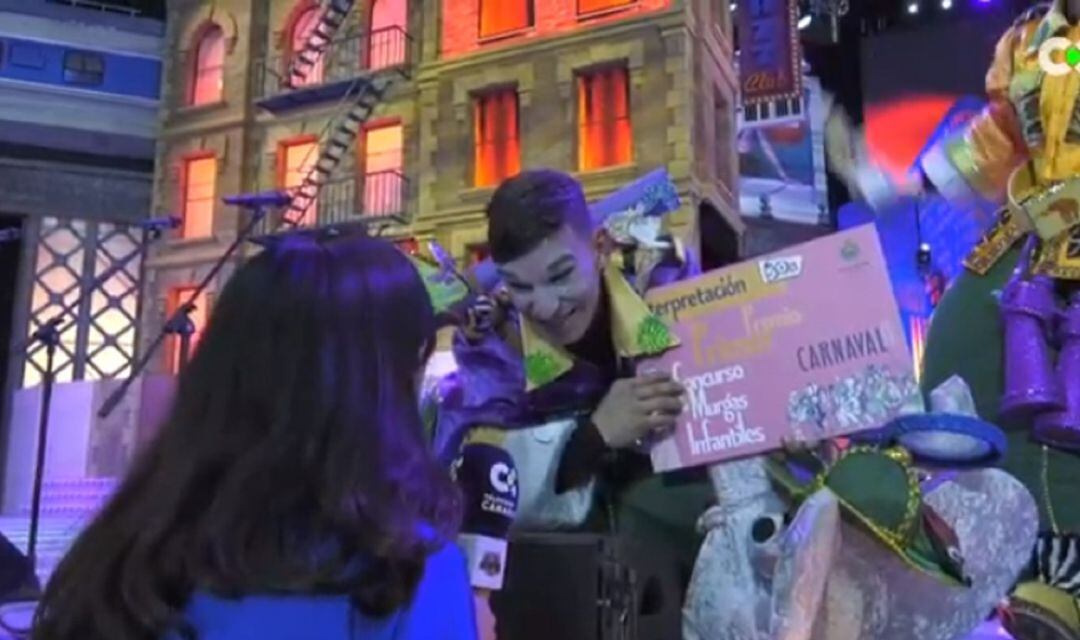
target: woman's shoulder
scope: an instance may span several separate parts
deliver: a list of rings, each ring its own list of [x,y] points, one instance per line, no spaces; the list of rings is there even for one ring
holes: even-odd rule
[[[431,576],[436,576],[451,575],[465,570],[466,564],[466,560],[464,555],[460,548],[455,544],[451,543],[447,543],[433,553],[428,559],[425,568],[425,579]]]
[[[477,637],[471,587],[465,556],[456,544],[451,543],[444,546],[429,557],[414,599],[403,621],[400,638],[411,640],[473,640]]]
[[[203,591],[195,592],[185,612],[186,621],[197,631],[201,640],[232,640],[256,637],[262,640],[282,640],[316,636],[322,640],[395,640],[445,637],[457,639],[458,635],[445,635],[444,624],[469,627],[472,623],[471,617],[462,618],[462,605],[469,596],[469,585],[464,556],[455,544],[447,544],[432,554],[425,564],[424,573],[412,603],[390,616],[380,619],[354,615],[349,597],[342,595],[284,595],[256,594],[230,598]],[[165,640],[175,640],[181,636],[170,636]]]

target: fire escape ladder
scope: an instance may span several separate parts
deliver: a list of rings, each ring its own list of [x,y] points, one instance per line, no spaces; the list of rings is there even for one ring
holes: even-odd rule
[[[301,50],[292,59],[286,76],[289,87],[297,87],[303,85],[330,44],[334,36],[341,28],[354,4],[354,0],[330,0]]]
[[[333,177],[335,171],[347,154],[364,126],[392,83],[390,77],[360,78],[355,80],[343,100],[337,115],[330,120],[320,136],[319,157],[292,195],[292,199],[281,220],[283,226],[296,227],[301,222],[305,213],[316,199],[322,186]]]

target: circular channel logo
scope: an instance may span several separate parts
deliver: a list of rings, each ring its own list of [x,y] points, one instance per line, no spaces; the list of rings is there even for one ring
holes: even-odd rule
[[[1073,72],[1080,72],[1080,45],[1064,37],[1054,37],[1046,40],[1040,47],[1038,53],[1038,60],[1040,67],[1047,75],[1060,76]]]

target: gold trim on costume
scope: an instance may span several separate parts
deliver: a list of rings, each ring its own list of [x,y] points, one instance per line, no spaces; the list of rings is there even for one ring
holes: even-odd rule
[[[1059,279],[1074,281],[1080,281],[1080,228],[1076,228],[1070,232],[1061,234],[1056,238],[1044,243],[1033,268],[1035,273]]]
[[[1008,207],[1004,207],[999,211],[997,220],[984,234],[966,258],[964,262],[965,267],[979,275],[985,275],[1000,259],[1007,252],[1026,234],[1027,230]]]

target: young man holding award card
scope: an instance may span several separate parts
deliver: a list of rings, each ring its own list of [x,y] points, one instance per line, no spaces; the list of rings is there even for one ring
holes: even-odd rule
[[[990,469],[929,485],[906,453],[883,446],[851,450],[834,459],[789,467],[803,455],[788,455],[772,465],[764,455],[792,440],[815,441],[881,426],[898,412],[923,410],[876,235],[867,227],[677,283],[697,273],[675,240],[659,235],[659,216],[679,205],[665,173],[652,173],[588,210],[578,182],[562,173],[531,170],[500,185],[488,208],[490,250],[503,287],[501,301],[477,300],[454,344],[459,370],[439,409],[435,438],[448,459],[468,446],[493,445],[509,453],[517,470],[518,509],[511,528],[528,531],[572,530],[610,531],[670,568],[667,601],[683,601],[682,591],[700,545],[698,526],[707,532],[680,623],[678,606],[653,637],[722,640],[762,637],[808,640],[867,637],[906,640],[912,628],[928,629],[922,640],[948,640],[973,627],[1000,598],[1026,559],[1025,539],[1035,532],[1008,527],[1035,509],[1030,497],[1013,479]],[[582,566],[564,577],[547,570],[528,590],[527,613],[508,627],[509,638],[578,637],[558,626],[576,614],[557,608],[577,577],[599,567]],[[850,589],[870,595],[854,606],[837,595]],[[858,295],[858,310],[851,309],[846,294]],[[934,493],[931,506],[923,503],[923,490]],[[512,541],[508,574],[515,566]]]
[[[660,216],[678,207],[678,200],[664,171],[652,173],[590,210],[578,181],[557,171],[528,171],[502,184],[488,206],[489,246],[503,288],[502,305],[481,299],[472,309],[470,323],[455,336],[454,349],[459,366],[456,389],[440,405],[436,442],[442,442],[447,459],[463,445],[485,443],[501,446],[513,456],[518,472],[519,498],[515,529],[613,531],[635,538],[658,557],[670,557],[669,573],[681,595],[700,540],[693,525],[712,497],[706,483],[690,481],[678,474],[654,477],[646,451],[647,443],[669,434],[684,408],[684,389],[666,373],[634,373],[638,359],[661,354],[676,341],[640,297],[649,286],[678,279],[695,271],[677,241],[660,235]],[[678,608],[671,603],[674,624],[665,637],[678,637]]]

